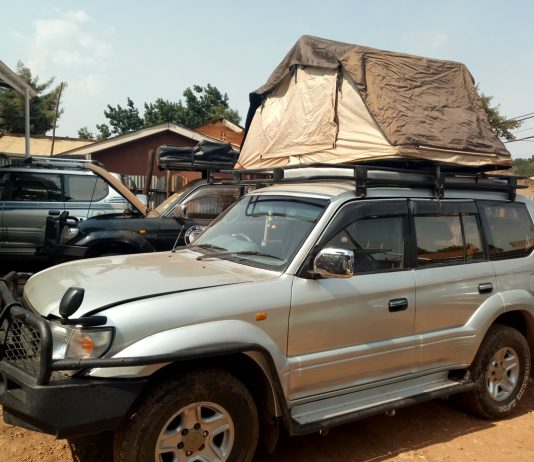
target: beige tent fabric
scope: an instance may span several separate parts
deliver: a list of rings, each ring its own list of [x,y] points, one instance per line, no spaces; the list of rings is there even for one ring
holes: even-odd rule
[[[249,134],[242,148],[237,168],[267,168],[298,163],[348,163],[386,159],[405,158],[423,158],[444,163],[461,163],[475,168],[489,163],[496,164],[500,162],[496,155],[425,148],[391,146],[386,139],[377,124],[371,116],[358,92],[355,83],[345,71],[339,93],[337,110],[339,125],[335,146],[331,146],[333,133],[329,131],[306,134],[311,138],[312,143],[298,135],[305,134],[308,127],[313,126],[313,122],[308,126],[303,123],[301,114],[296,111],[286,110],[287,105],[282,91],[278,91],[272,95],[274,102],[270,105],[270,96],[263,107],[259,107],[249,129]],[[278,89],[289,91],[293,106],[300,108],[304,106],[295,101],[302,93],[296,88],[301,81],[308,91],[310,87],[309,79],[300,79],[297,75],[296,83],[294,78],[290,78],[292,85],[287,82]],[[274,129],[280,143],[269,142],[276,137],[268,138],[265,134]],[[329,70],[324,73],[330,77],[324,81],[335,80],[337,72]],[[300,71],[299,75],[316,75],[318,70]],[[325,142],[326,148],[310,149]]]
[[[334,109],[336,90],[336,73],[331,71],[327,72],[317,68],[297,69],[293,76],[289,76],[268,98],[262,108],[261,150],[266,158],[287,156],[288,148],[295,156],[330,148],[334,145],[336,136],[336,125],[334,121],[335,113]]]
[[[483,170],[510,167],[511,155],[492,130],[469,72],[463,64],[390,52],[312,37],[304,36],[299,40],[272,74],[267,83],[249,96],[251,103],[246,124],[247,133],[237,167],[255,168],[281,166],[293,163],[349,163],[361,161],[371,162],[386,159],[408,160],[417,159],[474,167]],[[336,95],[336,75],[343,77]]]

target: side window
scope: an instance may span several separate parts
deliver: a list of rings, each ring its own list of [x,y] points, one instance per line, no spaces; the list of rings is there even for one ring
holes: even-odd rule
[[[403,269],[405,266],[405,229],[406,215],[399,215],[399,209],[402,210],[402,205],[406,208],[405,202],[397,205],[397,210],[389,204],[376,202],[372,204],[364,204],[349,206],[345,212],[341,229],[326,241],[324,247],[342,248],[354,251],[354,274]]]
[[[490,258],[493,260],[524,257],[530,254],[534,248],[534,231],[531,218],[525,205],[521,203],[478,201],[481,212],[481,216],[488,243]]]
[[[225,187],[211,186],[208,185],[200,189],[193,194],[190,199],[184,201],[187,208],[187,216],[191,218],[204,219],[214,219],[223,211],[237,200],[240,196],[240,188],[232,186]]]
[[[417,260],[417,266],[438,265],[450,265],[479,260],[484,258],[483,246],[475,209],[473,203],[446,204],[442,205],[434,202],[422,203],[414,202],[415,206],[414,221],[416,238]]]
[[[103,199],[107,196],[109,191],[108,186],[104,180],[94,175],[65,175],[65,201],[69,202],[78,201],[82,202],[99,201]]]
[[[25,173],[13,172],[11,175],[12,181],[11,200],[16,201],[35,201],[62,202],[61,180],[60,175],[47,173]]]

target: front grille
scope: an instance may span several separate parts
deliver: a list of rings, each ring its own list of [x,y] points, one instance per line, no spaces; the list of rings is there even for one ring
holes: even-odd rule
[[[40,354],[41,342],[39,332],[31,326],[13,318],[8,328],[5,338],[3,356],[4,360],[25,371],[34,377],[38,376],[40,369]]]

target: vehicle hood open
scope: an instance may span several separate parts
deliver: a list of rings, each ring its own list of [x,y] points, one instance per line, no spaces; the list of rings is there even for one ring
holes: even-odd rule
[[[24,299],[32,308],[45,317],[51,315],[59,316],[59,303],[66,290],[72,287],[79,287],[85,289],[84,299],[80,307],[72,317],[77,318],[93,310],[116,305],[130,300],[217,286],[249,282],[257,278],[258,270],[240,265],[240,272],[234,272],[220,261],[196,260],[197,254],[191,251],[182,251],[103,257],[67,263],[46,269],[30,278],[24,288]]]
[[[129,202],[135,209],[137,211],[144,216],[147,216],[148,211],[146,206],[126,187],[123,183],[112,175],[106,170],[96,165],[89,163],[84,164],[84,168],[90,170],[100,177],[113,188]]]

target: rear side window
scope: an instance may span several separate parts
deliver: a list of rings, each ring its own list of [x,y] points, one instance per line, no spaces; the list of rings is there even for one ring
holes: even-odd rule
[[[501,202],[479,201],[478,204],[488,243],[490,259],[494,260],[525,257],[531,253],[534,247],[534,230],[531,218],[525,205],[521,203],[513,202]]]
[[[420,210],[414,214],[414,221],[416,237],[417,259],[417,266],[461,264],[483,259],[484,255],[482,240],[475,209],[473,203],[441,204],[430,202],[425,204],[421,203],[415,203],[415,208]]]
[[[11,175],[12,182],[11,189],[11,201],[31,201],[62,202],[61,178],[59,174],[41,173],[25,173],[13,172]]]
[[[104,180],[94,175],[89,176],[75,175],[65,175],[65,201],[70,202],[77,201],[82,202],[99,201],[103,199],[108,195],[109,188]]]

